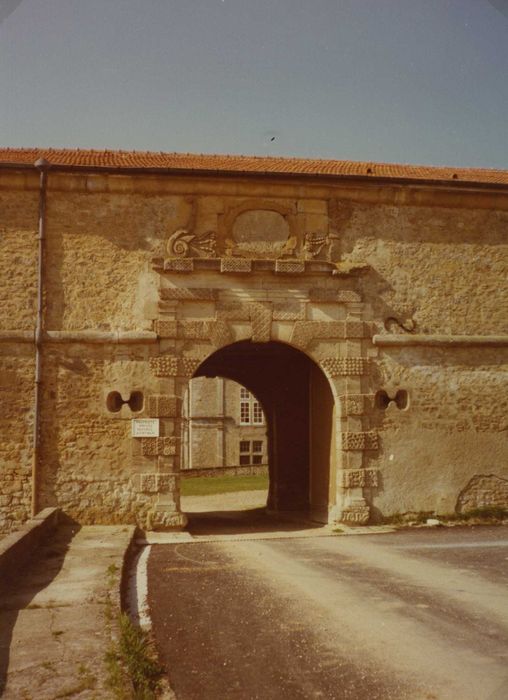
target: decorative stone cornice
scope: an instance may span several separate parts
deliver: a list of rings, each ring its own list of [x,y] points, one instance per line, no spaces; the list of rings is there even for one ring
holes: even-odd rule
[[[213,271],[224,274],[271,273],[289,275],[323,275],[346,276],[355,275],[369,268],[365,263],[333,263],[322,260],[305,260],[292,258],[284,259],[254,259],[239,257],[208,258],[200,257],[173,257],[171,258],[153,258],[152,263],[153,267],[157,272],[188,273],[195,271]]]

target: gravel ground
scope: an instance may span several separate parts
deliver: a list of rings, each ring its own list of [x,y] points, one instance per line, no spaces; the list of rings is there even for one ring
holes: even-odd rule
[[[212,511],[230,511],[245,510],[263,507],[266,505],[267,497],[267,490],[257,490],[255,491],[244,491],[202,496],[181,496],[181,503],[182,510],[187,513],[205,512]]]

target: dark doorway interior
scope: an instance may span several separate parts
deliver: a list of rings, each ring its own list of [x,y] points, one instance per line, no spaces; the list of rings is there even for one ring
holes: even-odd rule
[[[318,366],[303,353],[283,343],[257,343],[243,341],[225,347],[213,354],[202,363],[195,375],[211,377],[219,376],[231,379],[243,385],[258,398],[263,407],[268,423],[268,449],[270,482],[267,509],[273,512],[295,511],[310,514],[312,518],[323,522],[327,520],[333,485],[329,479],[334,466],[333,443],[333,396],[326,378]]]

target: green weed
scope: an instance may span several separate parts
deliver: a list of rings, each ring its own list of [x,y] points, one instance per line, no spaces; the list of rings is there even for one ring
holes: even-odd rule
[[[154,700],[163,671],[156,659],[154,650],[147,634],[133,624],[127,614],[122,613],[119,618],[119,638],[106,654],[106,664],[108,671],[108,684],[118,700]]]

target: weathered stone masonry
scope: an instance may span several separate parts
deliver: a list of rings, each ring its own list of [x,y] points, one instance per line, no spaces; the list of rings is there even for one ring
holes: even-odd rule
[[[143,162],[137,170],[96,171],[91,165],[111,165],[109,158],[43,153],[53,164],[48,175],[44,272],[41,421],[38,508],[57,505],[82,522],[136,522],[148,528],[182,527],[179,498],[182,400],[189,380],[213,354],[242,342],[290,347],[310,358],[313,442],[310,480],[319,496],[310,495],[309,508],[323,519],[362,523],[398,513],[463,511],[488,505],[508,506],[508,292],[508,175],[473,173],[466,184],[437,170],[420,177],[402,167],[396,176],[346,177],[337,165],[333,179],[314,163],[312,173],[268,159],[262,175],[248,158],[236,176],[224,158],[216,172],[199,160],[178,161],[161,172]],[[38,172],[29,166],[39,154],[5,151],[0,168],[0,532],[13,529],[29,516],[31,504],[35,302],[37,285]],[[159,437],[132,438],[131,418],[159,418]],[[319,376],[326,377],[335,408],[323,408]],[[122,397],[118,411],[108,409],[108,397],[115,391]],[[135,391],[142,395],[141,406],[128,402]],[[320,448],[325,434],[330,456]]]

